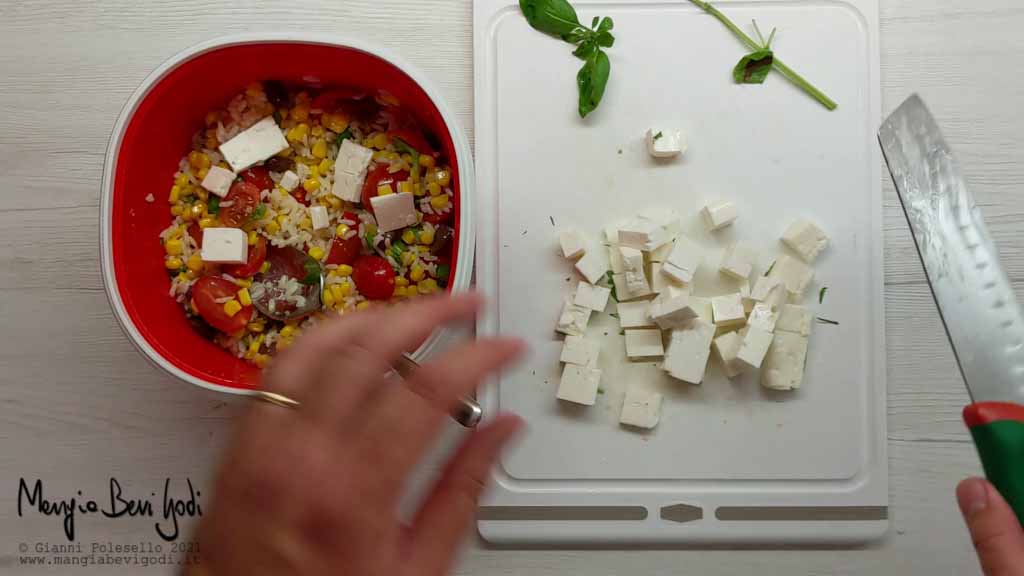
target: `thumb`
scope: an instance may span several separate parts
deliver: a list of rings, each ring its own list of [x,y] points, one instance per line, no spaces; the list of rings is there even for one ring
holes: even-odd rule
[[[986,480],[979,478],[971,478],[959,483],[956,492],[958,503],[970,533],[984,573],[989,576],[1024,576],[1024,532],[1013,511],[995,488]]]

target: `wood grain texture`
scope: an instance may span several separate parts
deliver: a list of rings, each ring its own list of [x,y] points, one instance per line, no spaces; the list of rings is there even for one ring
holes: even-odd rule
[[[161,374],[136,353],[111,316],[99,274],[97,216],[103,154],[112,125],[127,97],[154,67],[183,48],[219,34],[263,30],[304,30],[358,37],[387,44],[433,78],[462,125],[472,134],[471,0],[310,0],[303,3],[181,0],[174,2],[113,0],[25,2],[0,1],[0,169],[5,194],[0,195],[0,310],[5,345],[0,353],[0,566],[18,574],[61,573],[13,566],[16,542],[59,539],[59,524],[52,518],[18,517],[14,503],[18,478],[44,478],[54,493],[104,494],[111,476],[119,478],[127,491],[156,490],[168,476],[178,483],[188,477],[205,488],[233,416],[244,407],[243,401],[193,389]],[[956,481],[980,469],[958,413],[967,400],[891,184],[885,180],[886,285],[892,531],[885,541],[860,550],[632,551],[497,551],[471,540],[456,573],[468,575],[669,574],[684,568],[698,574],[977,574],[976,563],[951,496]],[[1016,109],[1024,97],[1024,35],[1024,6],[1015,0],[883,0],[881,26],[883,109],[888,111],[913,90],[922,92],[958,154],[1019,293],[1024,292],[1024,200],[1019,193],[1024,183],[1024,119]],[[83,539],[122,542],[154,538],[150,521],[105,522],[88,518],[79,524]],[[459,432],[451,428],[423,468],[409,506],[427,486]]]

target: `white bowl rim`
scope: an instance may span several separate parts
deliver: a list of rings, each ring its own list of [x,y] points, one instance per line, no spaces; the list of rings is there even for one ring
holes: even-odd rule
[[[191,384],[211,391],[239,395],[254,395],[256,390],[228,387],[201,379],[182,370],[166,359],[147,342],[128,315],[119,293],[111,246],[114,171],[125,129],[143,99],[168,73],[186,61],[211,51],[233,46],[281,42],[285,43],[310,44],[355,49],[377,57],[395,66],[411,78],[427,95],[442,117],[454,145],[459,164],[460,204],[458,259],[451,285],[453,292],[468,290],[472,279],[475,246],[473,157],[467,136],[436,87],[423,73],[393,52],[362,40],[339,35],[295,32],[253,32],[218,37],[186,48],[165,61],[144,79],[125,104],[115,124],[108,143],[101,186],[100,225],[101,268],[106,295],[117,320],[131,342],[148,360],[167,373]],[[412,356],[420,362],[445,345],[452,331],[444,328],[433,333]]]

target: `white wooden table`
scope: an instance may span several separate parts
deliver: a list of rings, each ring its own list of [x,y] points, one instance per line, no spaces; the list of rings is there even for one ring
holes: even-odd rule
[[[226,32],[297,29],[357,36],[388,45],[423,69],[439,84],[464,127],[472,129],[471,0],[307,0],[301,4],[236,0],[0,1],[0,571],[21,574],[63,573],[67,568],[18,565],[20,543],[62,542],[61,519],[17,512],[18,480],[42,478],[48,497],[74,497],[78,489],[87,497],[109,502],[109,478],[118,478],[126,495],[156,500],[157,518],[112,519],[78,514],[77,537],[88,547],[92,542],[159,542],[152,525],[160,516],[159,497],[166,477],[180,496],[186,477],[203,489],[240,403],[187,386],[157,372],[131,347],[111,315],[103,292],[98,263],[98,209],[102,157],[112,125],[129,93],[159,63],[186,46]],[[957,480],[980,471],[975,452],[958,414],[967,400],[891,185],[886,181],[886,306],[889,375],[890,537],[864,550],[497,551],[471,541],[457,573],[503,575],[703,574],[969,574],[978,572],[965,530],[951,496]],[[922,92],[958,151],[1012,278],[1024,288],[1024,6],[1018,0],[882,0],[883,109],[889,110],[911,91]],[[82,574],[139,573],[142,567],[85,569]]]

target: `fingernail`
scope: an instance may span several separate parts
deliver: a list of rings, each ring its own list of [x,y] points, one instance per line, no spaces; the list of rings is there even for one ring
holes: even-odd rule
[[[988,489],[985,481],[978,478],[973,478],[963,482],[957,491],[958,503],[962,514],[966,517],[972,516],[984,510],[988,507]]]

